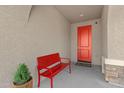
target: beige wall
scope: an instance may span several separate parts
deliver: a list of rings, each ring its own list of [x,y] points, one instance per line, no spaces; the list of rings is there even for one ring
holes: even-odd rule
[[[108,5],[110,6],[105,6],[104,8],[102,20],[103,33],[102,37],[103,35],[103,55],[105,58],[105,64],[119,65],[123,66],[124,64],[124,48],[123,50],[124,46],[124,30],[123,32],[124,28],[124,5]],[[104,70],[104,67],[103,68]]]
[[[102,55],[104,58],[107,57],[108,53],[107,42],[108,35],[107,37],[108,33],[107,35],[108,29],[108,6],[104,6],[102,13],[102,20],[101,18],[102,26]]]
[[[52,6],[33,6],[31,14],[29,21],[28,22],[28,17],[27,17],[30,11],[31,7],[27,6],[20,6],[18,10],[18,6],[10,6],[14,8],[14,12],[10,7],[8,11],[8,6],[4,6],[1,8],[0,6],[0,13],[1,11],[0,18],[0,24],[4,24],[5,25],[0,25],[0,71],[0,87],[11,87],[12,82],[13,80],[13,76],[17,67],[18,63],[26,63],[28,66],[34,78],[34,83],[36,87],[37,78],[36,61],[36,57],[42,55],[51,53],[58,52],[60,53],[62,57],[70,57],[70,24],[56,9]]]
[[[108,22],[108,58],[113,59],[115,59],[124,60],[124,5],[122,6],[117,5],[115,6],[109,6]]]
[[[73,62],[77,62],[77,27],[80,26],[88,25],[92,25],[92,63],[96,65],[101,65],[101,47],[102,37],[101,39],[102,34],[100,33],[102,33],[101,28],[101,19],[96,19],[96,20],[92,20],[84,22],[72,24],[71,27],[71,59]],[[98,24],[95,24],[95,23],[97,20]]]
[[[105,5],[102,12],[101,25],[102,23],[102,73],[104,73],[104,69],[105,65],[103,64],[105,64],[105,60],[108,56],[108,6]]]

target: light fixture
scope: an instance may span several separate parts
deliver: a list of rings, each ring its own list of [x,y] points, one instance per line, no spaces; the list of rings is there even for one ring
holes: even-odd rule
[[[81,12],[80,15],[80,17],[83,17],[84,16]]]

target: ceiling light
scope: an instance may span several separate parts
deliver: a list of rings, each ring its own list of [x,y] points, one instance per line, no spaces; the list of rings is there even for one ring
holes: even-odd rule
[[[80,17],[84,16],[81,12],[80,14]]]

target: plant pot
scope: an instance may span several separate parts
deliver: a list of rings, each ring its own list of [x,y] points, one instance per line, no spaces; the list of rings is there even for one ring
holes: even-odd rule
[[[31,76],[31,79],[28,79],[30,80],[23,84],[17,84],[13,83],[15,89],[16,88],[32,88],[33,86],[33,80]]]

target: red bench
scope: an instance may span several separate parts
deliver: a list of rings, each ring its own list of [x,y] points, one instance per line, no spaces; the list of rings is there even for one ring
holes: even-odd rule
[[[51,87],[52,89],[53,87],[53,77],[56,75],[66,67],[68,66],[69,68],[69,73],[71,73],[71,61],[67,58],[60,58],[59,53],[53,53],[55,54],[45,55],[47,56],[42,56],[37,58],[38,66],[37,64],[38,74],[38,87],[40,87],[40,76],[42,76],[50,79],[51,83],[50,81]]]

